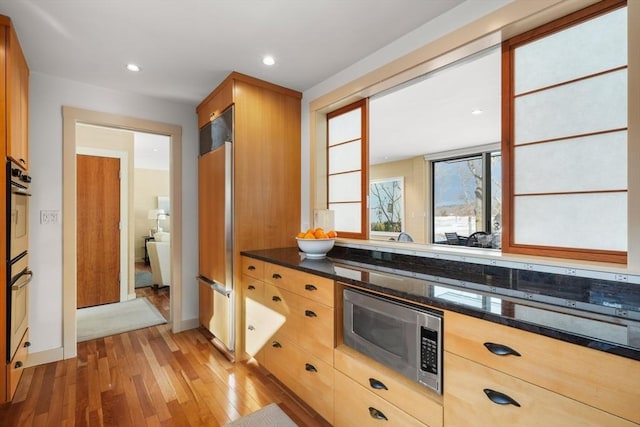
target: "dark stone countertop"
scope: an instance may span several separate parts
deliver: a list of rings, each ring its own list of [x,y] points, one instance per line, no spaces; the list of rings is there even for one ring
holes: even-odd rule
[[[391,297],[399,297],[435,308],[452,311],[640,361],[640,285],[620,282],[496,266],[407,255],[371,250],[335,246],[325,258],[316,259],[308,258],[295,247],[247,251],[241,253],[246,256],[325,277],[386,294]]]

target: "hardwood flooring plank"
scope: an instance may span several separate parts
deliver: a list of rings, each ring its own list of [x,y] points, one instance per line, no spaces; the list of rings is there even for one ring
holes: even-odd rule
[[[172,334],[169,325],[159,325],[108,337],[79,343],[76,358],[25,369],[14,402],[0,407],[0,427],[20,427],[43,426],[69,427],[120,426],[133,427],[146,426],[159,427],[163,426],[208,427],[219,426],[255,411],[271,402],[276,403],[301,427],[328,427],[327,423],[261,367],[251,361],[232,363],[219,353],[198,329]]]

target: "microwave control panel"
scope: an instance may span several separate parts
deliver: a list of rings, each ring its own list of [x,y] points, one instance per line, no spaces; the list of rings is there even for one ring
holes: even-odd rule
[[[438,332],[421,326],[421,342],[420,340],[421,353],[420,368],[423,371],[438,375]]]

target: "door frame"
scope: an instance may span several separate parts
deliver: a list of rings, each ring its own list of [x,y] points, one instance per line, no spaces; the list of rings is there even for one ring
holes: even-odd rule
[[[119,159],[120,175],[120,216],[119,220],[120,228],[120,272],[119,276],[120,290],[120,303],[129,299],[128,290],[128,269],[129,265],[128,260],[128,239],[129,241],[128,230],[129,225],[128,216],[129,211],[128,202],[128,153],[125,151],[111,150],[92,147],[80,147],[76,146],[76,155],[86,155],[98,157],[116,158]],[[135,298],[135,292],[132,297]]]
[[[76,206],[76,127],[78,123],[165,135],[170,137],[170,168],[171,250],[170,321],[172,332],[177,333],[189,326],[182,323],[182,196],[181,192],[182,160],[182,130],[180,126],[114,114],[62,106],[63,124],[63,209],[62,221],[63,245],[63,265],[62,269],[63,295],[62,307],[63,311],[63,360],[77,356],[77,302],[76,297],[77,287]]]

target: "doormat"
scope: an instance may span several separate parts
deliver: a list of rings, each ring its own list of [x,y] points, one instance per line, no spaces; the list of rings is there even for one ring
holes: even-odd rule
[[[290,427],[297,427],[297,424],[292,421],[280,408],[277,404],[272,403],[252,413],[225,425],[225,427],[263,427],[267,426]]]
[[[79,309],[77,311],[77,342],[81,342],[93,339],[117,334],[160,324],[167,323],[166,319],[162,315],[151,303],[146,297],[123,302]]]
[[[139,288],[151,286],[153,285],[152,275],[150,272],[146,271],[136,271],[135,274],[135,288]]]

